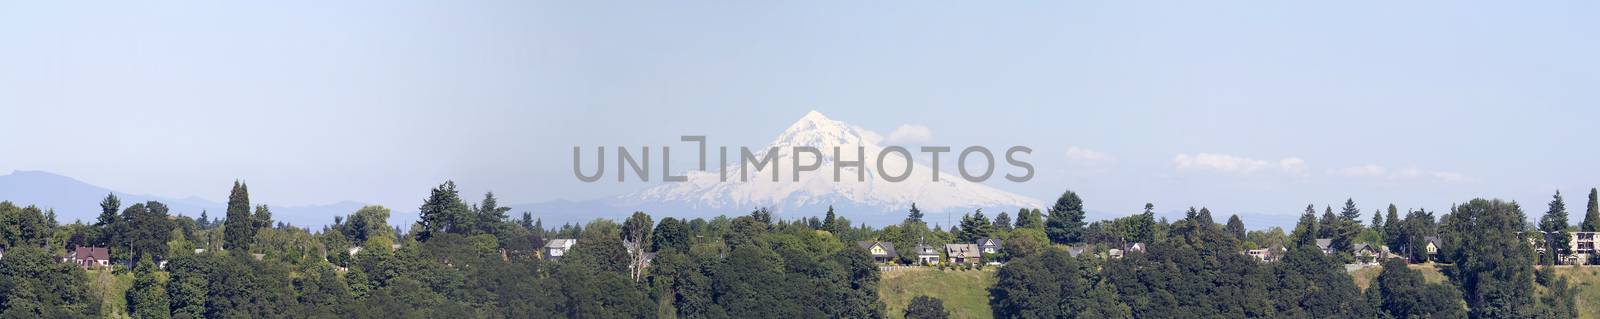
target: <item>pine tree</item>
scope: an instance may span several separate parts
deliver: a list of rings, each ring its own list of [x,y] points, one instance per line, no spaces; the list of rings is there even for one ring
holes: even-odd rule
[[[1591,188],[1591,192],[1589,193],[1586,214],[1584,219],[1581,224],[1580,231],[1589,232],[1595,232],[1600,231],[1600,198],[1597,198],[1597,188]]]
[[[1344,205],[1340,213],[1341,215],[1346,221],[1355,222],[1360,218],[1361,213],[1354,202],[1353,203],[1353,198],[1348,198]]]
[[[917,208],[915,203],[913,202],[909,211],[908,215],[906,219],[906,224],[908,225],[914,222],[923,222],[924,215],[921,210]],[[830,205],[830,212],[832,211]]]
[[[447,181],[430,191],[430,195],[419,209],[421,231],[417,234],[418,241],[427,241],[437,232],[465,234],[471,229],[473,216],[466,204],[461,201],[459,194],[453,181]]]
[[[1569,234],[1567,230],[1568,224],[1568,216],[1562,196],[1558,190],[1553,197],[1552,201],[1548,204],[1548,210],[1540,219],[1539,229],[1547,240],[1546,246],[1548,255],[1547,259],[1551,260],[1571,254]]]
[[[229,197],[224,228],[224,249],[231,250],[247,250],[254,238],[255,230],[255,222],[250,213],[250,206],[247,185],[236,180]]]
[[[1010,217],[1007,212],[1002,211],[995,219],[993,224],[997,230],[1009,232],[1013,229],[1012,222]]]
[[[1229,235],[1235,237],[1240,243],[1247,241],[1247,232],[1245,227],[1238,215],[1236,214],[1230,216],[1225,227],[1225,232]]]
[[[835,227],[836,222],[836,215],[834,210],[832,206],[830,205],[827,210],[823,222],[823,229],[830,232],[835,233],[838,231]],[[911,218],[907,218],[907,222],[913,219]]]
[[[1402,233],[1402,229],[1403,223],[1398,214],[1397,208],[1394,204],[1390,204],[1387,209],[1386,214],[1386,220],[1382,229],[1385,242],[1391,252],[1402,252],[1404,247],[1407,245],[1406,238]]]
[[[101,247],[109,247],[115,242],[121,232],[118,228],[118,221],[122,218],[117,214],[120,210],[120,199],[113,194],[108,194],[106,198],[100,204],[102,211],[94,225],[94,229],[98,234],[91,245]]]
[[[1381,233],[1384,230],[1383,225],[1383,214],[1381,210],[1375,210],[1373,216],[1371,220],[1370,228]]]
[[[1046,233],[1053,243],[1064,244],[1076,243],[1081,240],[1084,230],[1084,222],[1085,214],[1082,201],[1076,193],[1069,190],[1062,194],[1048,212],[1049,214],[1046,218]]]

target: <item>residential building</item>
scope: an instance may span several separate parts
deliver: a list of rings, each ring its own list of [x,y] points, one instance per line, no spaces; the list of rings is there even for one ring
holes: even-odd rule
[[[1278,260],[1281,256],[1268,248],[1261,249],[1245,250],[1245,255],[1258,259],[1258,261],[1263,262],[1270,262]]]
[[[1332,254],[1336,252],[1331,245],[1332,241],[1331,239],[1323,238],[1318,238],[1320,239],[1315,239],[1315,243],[1319,250],[1325,254]]]
[[[575,244],[577,239],[549,239],[544,247],[544,258],[552,260],[559,259],[567,254],[567,253]]]
[[[914,249],[917,259],[918,264],[927,265],[931,265],[938,264],[941,257],[941,255],[937,249],[931,246],[919,244]]]
[[[981,252],[977,244],[945,244],[945,251],[949,263],[954,264],[977,264],[982,262]]]
[[[868,252],[875,262],[882,263],[890,263],[895,261],[898,256],[892,243],[880,241],[860,241],[856,244]]]
[[[1002,248],[1001,240],[996,238],[981,238],[977,243],[981,252],[985,254],[996,254],[1001,252]]]
[[[110,259],[108,249],[101,247],[78,247],[67,255],[66,261],[84,268],[101,267],[105,267],[110,265]]]
[[[1428,256],[1433,256],[1438,254],[1441,246],[1441,242],[1439,236],[1425,236],[1424,239],[1425,245],[1425,249]]]
[[[1112,258],[1122,258],[1125,254],[1135,252],[1145,252],[1145,243],[1130,243],[1125,245],[1121,248],[1116,248],[1108,250],[1108,255]]]

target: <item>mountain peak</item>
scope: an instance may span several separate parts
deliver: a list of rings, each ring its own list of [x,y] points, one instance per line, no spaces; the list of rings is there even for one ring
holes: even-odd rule
[[[772,168],[742,167],[743,163],[727,163],[721,172],[736,174],[725,180],[718,172],[689,172],[688,181],[662,184],[635,193],[618,196],[624,204],[647,208],[671,207],[692,210],[767,207],[780,211],[813,211],[829,205],[853,206],[872,217],[863,216],[865,220],[893,221],[913,202],[926,211],[961,210],[976,208],[999,208],[1038,207],[1037,200],[967,181],[913,162],[897,154],[882,154],[884,148],[877,144],[877,134],[859,127],[829,118],[816,111],[811,111],[776,137],[768,147],[775,150],[776,165]],[[889,182],[874,172],[879,169],[895,172],[910,170],[922,177],[938,174],[939,180],[918,178],[901,182]],[[855,161],[856,157],[867,161],[865,169],[858,167],[838,167],[840,175],[853,178],[834,178],[835,165],[841,158]],[[802,173],[790,162],[816,163],[816,170]],[[818,154],[800,153],[795,147],[815,147]],[[749,180],[736,176],[751,168],[755,168]],[[883,166],[870,164],[872,160],[884,160]],[[782,178],[778,181],[771,180],[774,173]]]

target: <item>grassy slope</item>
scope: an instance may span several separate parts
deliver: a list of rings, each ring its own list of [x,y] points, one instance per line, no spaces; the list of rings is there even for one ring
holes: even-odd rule
[[[908,302],[917,295],[927,295],[944,300],[946,309],[952,312],[952,318],[991,318],[991,313],[987,303],[987,290],[994,282],[994,266],[981,271],[940,271],[936,269],[900,269],[883,272],[879,292],[880,298],[887,304],[890,318],[900,318]],[[1555,270],[1558,275],[1567,276],[1572,284],[1579,290],[1577,300],[1581,319],[1600,319],[1600,267],[1588,267],[1580,268],[1562,267]],[[1382,268],[1373,267],[1355,271],[1352,275],[1359,286],[1366,289]],[[1431,265],[1410,265],[1414,269],[1421,271],[1428,282],[1445,282],[1449,280]]]
[[[994,284],[996,267],[987,267],[983,270],[955,271],[943,271],[929,268],[907,269],[899,269],[883,272],[879,288],[879,296],[887,305],[889,318],[901,318],[911,299],[919,295],[926,295],[943,300],[946,310],[951,311],[951,318],[991,318],[987,289]]]

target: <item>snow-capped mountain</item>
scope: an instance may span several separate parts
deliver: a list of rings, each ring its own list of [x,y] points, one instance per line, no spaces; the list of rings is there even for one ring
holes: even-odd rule
[[[818,215],[830,205],[843,209],[853,220],[891,222],[900,219],[913,202],[927,213],[962,212],[980,208],[994,212],[1039,207],[1039,201],[960,178],[905,158],[902,153],[890,152],[884,156],[880,173],[878,159],[884,150],[878,134],[843,122],[830,119],[818,112],[812,111],[786,129],[763,149],[751,149],[759,160],[775,148],[777,165],[758,171],[754,165],[746,165],[748,180],[741,180],[740,154],[736,147],[729,147],[726,166],[705,171],[690,171],[686,182],[669,182],[634,193],[618,196],[615,200],[623,206],[647,209],[654,207],[736,214],[735,211],[766,207],[782,215],[805,216]],[[879,174],[900,175],[910,166],[910,177],[896,183],[886,180]],[[796,160],[803,165],[818,163],[817,169],[800,172],[797,182],[794,166]],[[795,157],[795,147],[815,147],[821,155],[804,152]],[[835,168],[841,158],[848,164],[838,170],[839,180],[834,180]],[[709,162],[715,163],[718,155],[711,150]],[[912,156],[926,155],[911,148]],[[852,166],[847,163],[861,161],[864,165]],[[773,181],[774,169],[779,180]],[[937,182],[931,177],[938,173]]]

